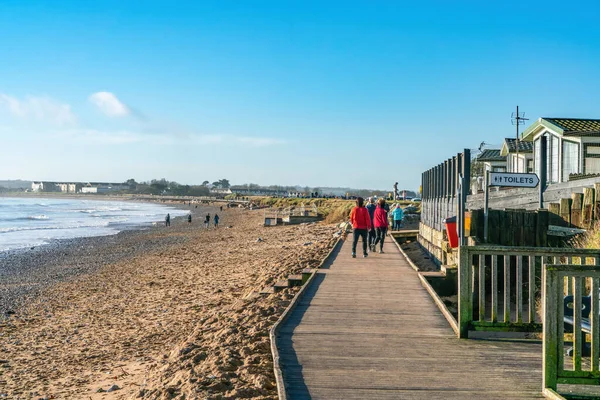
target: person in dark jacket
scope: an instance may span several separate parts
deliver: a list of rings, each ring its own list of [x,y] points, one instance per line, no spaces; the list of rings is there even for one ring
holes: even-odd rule
[[[220,217],[216,214],[215,214],[213,219],[215,228],[218,228],[219,222]]]
[[[368,210],[364,206],[364,200],[361,196],[356,199],[356,206],[352,210],[350,214],[350,218],[353,228],[353,234],[352,257],[356,258],[356,248],[359,237],[362,237],[363,251],[363,258],[368,256],[367,250],[368,232],[371,228],[371,221]]]
[[[379,243],[380,246],[379,253],[383,253],[383,246],[386,233],[389,225],[388,220],[388,212],[385,206],[385,199],[381,198],[378,203],[374,216],[374,224],[377,236],[374,244],[374,248]]]
[[[166,227],[170,226],[170,214],[168,213],[165,218],[165,226],[168,226]]]
[[[368,197],[368,205],[367,203],[366,208],[368,211],[370,216],[371,224],[371,228],[368,233],[368,242],[370,251],[375,251],[374,243],[376,238],[376,234],[375,229],[373,225],[373,220],[376,207],[375,201],[372,197]]]

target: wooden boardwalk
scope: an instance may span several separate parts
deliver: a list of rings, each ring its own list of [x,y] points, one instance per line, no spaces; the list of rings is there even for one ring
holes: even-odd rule
[[[367,258],[350,258],[351,240],[347,240],[331,264],[321,269],[304,297],[281,328],[277,342],[288,399],[527,399],[542,398],[542,344],[523,341],[477,340],[459,340],[420,282],[416,273],[403,258],[394,244],[387,241],[383,254],[372,254]]]

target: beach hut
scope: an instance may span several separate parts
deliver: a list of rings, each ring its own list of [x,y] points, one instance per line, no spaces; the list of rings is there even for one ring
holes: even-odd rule
[[[539,176],[541,161],[539,156],[540,150],[540,140],[543,135],[547,138],[547,156],[545,161],[547,166],[547,183],[567,182],[573,176],[600,175],[600,119],[550,118],[543,117],[537,120],[523,132],[521,143],[530,143],[533,148],[535,171]]]

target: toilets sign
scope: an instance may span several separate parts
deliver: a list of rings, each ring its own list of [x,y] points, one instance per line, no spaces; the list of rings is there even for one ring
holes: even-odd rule
[[[536,187],[539,183],[539,179],[537,175],[533,173],[510,173],[490,172],[489,186],[516,187],[523,187],[532,188]]]

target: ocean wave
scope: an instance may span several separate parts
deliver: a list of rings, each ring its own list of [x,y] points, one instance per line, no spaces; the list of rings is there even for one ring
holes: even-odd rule
[[[0,233],[6,233],[23,231],[46,230],[74,229],[85,228],[98,228],[107,227],[110,222],[106,221],[100,224],[78,224],[70,225],[38,226],[30,226],[10,227],[0,228]]]
[[[39,215],[34,215],[27,217],[27,219],[40,220],[49,220],[49,217],[43,214]]]
[[[84,209],[74,210],[77,212],[91,214],[104,212],[108,212],[123,211],[123,209],[119,207],[114,207],[103,206],[99,207],[90,209]]]

